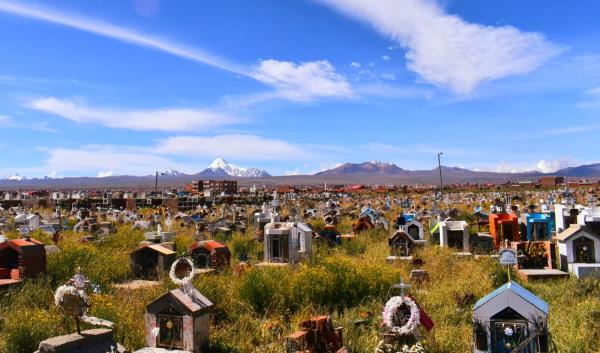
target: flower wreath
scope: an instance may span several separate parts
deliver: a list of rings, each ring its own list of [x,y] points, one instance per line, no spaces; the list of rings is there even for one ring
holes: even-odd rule
[[[400,295],[389,299],[385,306],[383,314],[383,322],[386,327],[389,328],[392,333],[399,335],[408,335],[417,333],[419,322],[420,324],[420,309],[413,299],[407,296],[401,297]],[[394,320],[394,316],[403,305],[406,305],[410,310],[410,318],[404,326],[396,326]]]
[[[195,268],[192,260],[188,258],[180,258],[182,259],[177,259],[172,265],[169,274],[169,276],[173,283],[178,284],[176,285],[182,286],[186,284],[187,283],[191,282],[195,274]],[[177,266],[181,260],[185,261],[190,265],[191,269],[190,273],[188,276],[181,278],[177,278],[175,272],[176,272],[176,268]]]
[[[79,297],[84,307],[88,307],[90,302],[87,296],[83,290],[79,290],[75,287],[71,285],[63,285],[58,287],[54,294],[55,304],[59,308],[63,309],[65,295],[69,295]]]

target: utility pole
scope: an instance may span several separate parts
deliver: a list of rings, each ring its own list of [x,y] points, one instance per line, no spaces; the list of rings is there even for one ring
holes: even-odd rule
[[[157,171],[156,170],[155,179],[155,193],[158,193],[158,176],[159,172]]]
[[[442,198],[443,192],[443,185],[442,172],[441,159],[441,155],[443,155],[443,152],[439,152],[437,155],[438,161],[439,170],[440,186],[440,200],[443,200],[443,196]]]

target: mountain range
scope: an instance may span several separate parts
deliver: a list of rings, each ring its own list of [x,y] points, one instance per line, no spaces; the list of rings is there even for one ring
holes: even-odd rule
[[[159,185],[170,186],[181,186],[195,180],[212,178],[237,180],[240,185],[279,185],[284,184],[303,185],[311,185],[327,183],[332,184],[350,184],[354,183],[369,184],[439,184],[439,171],[438,167],[428,170],[409,170],[401,168],[394,164],[375,161],[360,163],[346,163],[335,168],[317,173],[313,175],[271,176],[267,171],[255,168],[242,168],[229,163],[219,157],[206,168],[197,174],[187,174],[171,169],[164,171],[159,178]],[[28,179],[16,173],[0,180],[0,188],[100,188],[109,187],[114,188],[149,187],[154,185],[154,175],[140,176],[127,176],[129,175],[94,177],[38,178]],[[518,173],[504,173],[480,171],[475,171],[463,168],[442,166],[442,172],[444,183],[457,183],[472,182],[485,183],[527,180],[536,180],[543,175],[553,175],[574,178],[600,178],[600,163],[565,168],[552,173],[543,173],[535,171]]]

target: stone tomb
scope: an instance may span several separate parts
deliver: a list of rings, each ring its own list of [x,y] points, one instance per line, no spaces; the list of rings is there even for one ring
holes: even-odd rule
[[[475,304],[473,313],[474,353],[503,353],[520,352],[527,353],[548,352],[548,328],[547,324],[548,304],[515,282],[509,282],[481,299]]]
[[[145,339],[147,347],[163,349],[167,351],[181,351],[199,353],[208,345],[209,335],[209,313],[214,303],[206,298],[192,286],[175,289],[165,294],[148,305],[145,317]],[[157,352],[160,350],[141,350],[140,352]]]
[[[600,238],[585,226],[573,224],[557,236],[558,245],[560,257],[560,269],[563,271],[574,273],[577,278],[588,277],[587,276],[600,278]]]
[[[109,353],[129,353],[121,344],[116,342],[113,336],[113,331],[109,329],[93,329],[81,332],[81,334],[75,333],[68,335],[55,337],[42,341],[39,345],[39,349],[34,353],[75,353],[86,352]]]

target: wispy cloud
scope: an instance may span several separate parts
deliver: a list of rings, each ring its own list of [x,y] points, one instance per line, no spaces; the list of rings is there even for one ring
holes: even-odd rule
[[[20,128],[38,131],[45,132],[49,132],[53,133],[58,132],[58,130],[49,126],[49,123],[44,121],[33,121],[17,122],[11,117],[4,115],[0,115],[0,128],[14,128],[12,129]]]
[[[282,98],[297,101],[308,101],[323,97],[346,98],[352,95],[351,86],[342,75],[336,72],[335,68],[327,61],[315,61],[298,64],[291,62],[270,59],[261,61],[257,66],[253,67],[236,63],[197,47],[178,43],[172,39],[161,38],[157,36],[144,33],[125,27],[79,15],[71,14],[46,7],[36,6],[8,1],[0,1],[0,12],[3,12],[69,27],[121,41],[153,49],[172,55],[204,64],[236,74],[255,79],[276,89],[276,94],[268,96],[263,95],[262,98]]]
[[[504,173],[518,173],[535,171],[545,173],[551,173],[564,168],[574,165],[574,161],[568,158],[562,158],[557,160],[540,160],[536,162],[513,163],[504,161],[493,165],[484,165],[474,169],[477,171],[486,171]]]
[[[594,88],[586,90],[583,94],[585,98],[584,100],[580,101],[577,105],[578,107],[583,108],[589,108],[600,107],[600,87],[594,87]]]
[[[281,160],[300,159],[308,157],[310,154],[303,146],[290,143],[281,140],[265,138],[260,136],[252,135],[238,135],[196,136],[184,136],[170,137],[161,141],[156,148],[157,153],[190,156],[200,156],[213,158],[218,157],[222,157],[227,159],[250,160]]]
[[[447,14],[434,0],[319,0],[349,16],[368,23],[384,35],[396,41],[405,49],[408,69],[414,71],[424,80],[436,86],[448,89],[459,94],[466,94],[471,92],[479,85],[484,82],[529,72],[537,68],[550,58],[560,54],[563,48],[547,40],[543,34],[535,32],[523,32],[512,26],[486,26],[467,22],[456,15]]]
[[[79,148],[51,148],[47,150],[48,156],[45,160],[43,166],[39,168],[46,171],[50,170],[66,174],[69,173],[76,173],[80,175],[90,175],[90,173],[97,173],[97,176],[107,176],[107,170],[116,175],[121,175],[125,174],[136,175],[148,175],[158,168],[174,168],[180,170],[190,170],[190,165],[178,162],[170,158],[153,153],[144,148],[132,146],[94,145],[90,145]]]
[[[248,70],[242,66],[198,48],[179,44],[170,39],[162,38],[142,33],[131,29],[79,15],[70,14],[52,9],[47,7],[33,6],[30,4],[16,3],[11,1],[0,1],[0,11],[20,16],[65,26],[126,42],[153,49],[208,65],[237,74],[248,75]]]
[[[257,66],[253,72],[252,76],[258,80],[271,86],[275,87],[280,97],[295,101],[310,101],[315,99],[327,97],[342,98],[349,98],[353,96],[351,86],[343,75],[339,74],[335,69],[332,64],[325,60],[302,63],[297,64],[292,62],[272,60],[263,60]]]
[[[59,116],[78,123],[98,123],[108,127],[138,130],[185,131],[227,125],[241,122],[243,119],[226,114],[203,109],[187,108],[167,108],[151,110],[133,110],[101,108],[90,106],[80,101],[69,99],[61,99],[53,97],[48,97],[31,100],[28,104],[29,108]]]

